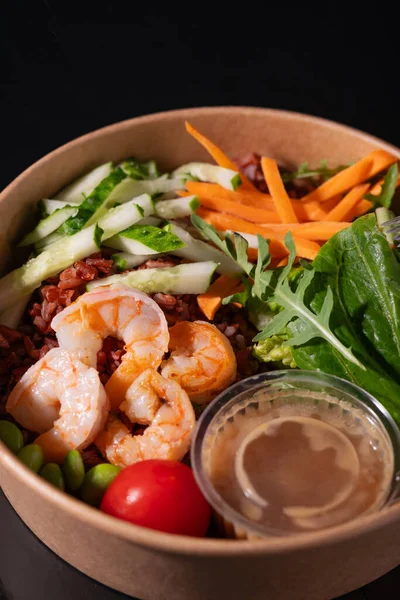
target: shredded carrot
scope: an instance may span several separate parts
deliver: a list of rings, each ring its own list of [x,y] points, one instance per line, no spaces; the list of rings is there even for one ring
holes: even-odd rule
[[[261,161],[261,165],[266,183],[274,201],[276,210],[281,219],[282,223],[294,223],[298,221],[297,217],[294,211],[288,195],[283,184],[276,161],[270,158],[262,157]]]
[[[363,199],[357,203],[353,210],[349,212],[346,216],[346,218],[350,221],[354,219],[363,215],[371,210],[373,206],[371,202],[367,199]]]
[[[327,241],[335,234],[351,225],[351,222],[327,221],[310,222],[289,224],[262,224],[267,236],[269,232],[285,235],[289,231],[296,235],[308,240],[321,241]]]
[[[329,212],[326,218],[327,221],[334,221],[338,222],[347,217],[347,216],[367,192],[369,188],[369,184],[360,184],[353,187],[335,207]]]
[[[206,293],[201,294],[197,296],[197,302],[199,307],[207,318],[212,321],[217,311],[222,304],[222,299],[238,291],[238,287],[242,285],[238,280],[224,275],[221,275],[218,279],[213,282]]]
[[[196,128],[187,121],[185,123],[186,131],[200,143],[209,153],[218,165],[225,168],[231,169],[240,173],[243,188],[257,191],[257,189],[243,173],[239,169],[237,165],[232,160],[227,157],[223,151],[204,135],[199,132]]]
[[[187,188],[191,194],[194,194],[200,197],[208,197],[217,199],[221,198],[227,200],[259,208],[275,211],[275,205],[270,195],[259,192],[255,192],[238,188],[236,191],[228,190],[217,184],[187,181]]]
[[[264,222],[269,223],[281,223],[280,218],[276,212],[266,210],[243,205],[223,198],[222,197],[212,198],[208,196],[197,196],[201,205],[213,210],[240,217],[254,223],[260,223]],[[193,182],[188,182],[186,184],[188,191],[192,193],[193,188],[191,184]]]
[[[182,197],[196,194],[199,198],[206,197],[217,200],[221,198],[242,204],[275,212],[275,205],[270,195],[259,192],[254,192],[240,188],[235,191],[228,190],[217,184],[213,184],[200,182],[187,182],[187,187],[192,191],[177,191],[177,195]],[[297,217],[301,221],[308,221],[308,216],[307,207],[304,207],[301,200],[294,199],[290,199],[294,211]]]
[[[282,257],[287,255],[288,251],[284,243],[284,234],[272,232],[266,228],[233,216],[205,209],[201,207],[197,210],[197,214],[207,222],[211,224],[217,229],[223,231],[232,230],[246,233],[259,234],[269,239],[269,247],[271,256]],[[297,254],[301,257],[313,260],[317,254],[320,248],[319,244],[299,236],[293,235],[296,246]]]
[[[336,195],[347,191],[356,185],[366,181],[396,162],[397,158],[384,150],[375,150],[365,157],[353,165],[341,171],[314,190],[302,198],[303,203],[309,203],[315,201],[324,202]]]

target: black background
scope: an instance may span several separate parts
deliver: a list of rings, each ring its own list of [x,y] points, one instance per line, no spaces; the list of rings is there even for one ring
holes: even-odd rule
[[[173,108],[220,105],[248,105],[289,109],[325,117],[359,128],[400,146],[400,129],[396,48],[387,31],[391,18],[372,15],[367,25],[362,25],[361,16],[353,23],[323,6],[316,10],[301,5],[296,9],[284,4],[280,15],[273,14],[270,5],[262,15],[254,4],[225,5],[219,17],[216,6],[196,5],[183,6],[117,2],[31,1],[27,4],[0,1],[0,190],[34,161],[61,144],[99,127],[131,117]],[[0,494],[0,594],[9,600],[91,598],[110,600],[121,596],[90,581],[57,559],[29,533]],[[399,570],[351,597],[355,600],[396,597],[390,590],[400,578]]]

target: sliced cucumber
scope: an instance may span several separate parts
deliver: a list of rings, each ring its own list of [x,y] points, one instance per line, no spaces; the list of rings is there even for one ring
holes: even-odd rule
[[[134,225],[107,240],[107,246],[133,254],[141,255],[163,253],[168,253],[175,249],[182,248],[184,244],[179,237],[172,232],[149,225]]]
[[[108,200],[113,191],[123,179],[127,178],[126,173],[119,168],[115,168],[106,178],[104,178],[84,201],[80,204],[78,213],[75,217],[70,217],[59,229],[59,233],[64,233],[68,235],[72,235],[79,231],[84,227],[87,227],[97,222],[106,212],[109,207],[115,205]]]
[[[152,195],[184,189],[185,185],[184,179],[179,177],[172,179],[168,179],[167,176],[163,176],[156,179],[140,180],[135,180],[128,177],[117,186],[110,195],[109,200],[111,206],[114,203],[118,203],[122,204],[142,194],[147,193]]]
[[[118,271],[124,271],[138,266],[149,260],[161,255],[158,254],[146,255],[135,255],[128,253],[122,252],[113,255],[111,257],[117,267]]]
[[[27,246],[36,243],[37,241],[45,238],[57,230],[67,219],[76,215],[80,207],[75,207],[75,208],[66,206],[57,210],[44,219],[41,220],[35,228],[30,233],[25,236],[19,244],[19,246]]]
[[[218,262],[217,272],[231,277],[240,276],[242,272],[241,268],[229,257],[220,250],[203,241],[196,239],[190,235],[190,233],[172,222],[164,227],[164,229],[173,233],[183,241],[186,247],[173,250],[169,253],[195,262],[200,261],[213,261]]]
[[[154,179],[159,178],[161,174],[158,169],[155,161],[151,160],[147,162],[142,163],[138,161],[134,158],[129,159],[121,162],[118,166],[123,169],[126,174],[133,179],[139,180],[150,179]]]
[[[104,231],[102,239],[104,241],[122,231],[125,230],[145,217],[148,217],[154,210],[154,204],[149,194],[144,194],[124,204],[118,206],[107,211],[106,213],[98,222],[99,227]]]
[[[217,262],[209,261],[196,263],[184,264],[169,268],[156,268],[133,271],[124,275],[115,275],[107,278],[95,280],[87,285],[87,291],[99,286],[117,284],[122,284],[136,288],[146,293],[193,294],[205,293],[209,287],[212,276],[217,266]]]
[[[98,185],[111,173],[113,166],[111,162],[109,162],[98,167],[79,178],[59,192],[56,196],[55,199],[70,203],[74,203],[81,204],[86,197],[89,196]]]
[[[0,324],[2,324],[13,329],[16,329],[20,323],[23,315],[30,299],[30,295],[28,295],[23,297],[12,305],[5,309],[0,315]]]
[[[163,222],[160,218],[152,216],[148,216],[140,220],[137,224],[140,225],[151,225],[155,227],[157,227]]]
[[[185,197],[158,201],[155,205],[155,214],[164,219],[174,219],[188,216],[195,212],[200,205],[198,198],[194,195]]]
[[[0,280],[0,312],[13,305],[40,286],[42,281],[57,274],[61,271],[75,262],[97,251],[100,244],[100,239],[102,232],[96,224],[70,237],[65,237],[37,256],[31,259],[21,267],[9,273]]]
[[[249,248],[256,249],[258,249],[258,239],[256,235],[242,232],[238,231],[232,231],[228,230],[223,234],[231,233],[229,234],[237,233],[245,239],[248,243]],[[266,235],[264,239],[268,239]],[[223,235],[222,231],[220,235]]]
[[[176,177],[187,174],[201,181],[216,183],[229,190],[235,191],[241,183],[240,174],[233,170],[206,163],[192,162],[181,166],[173,172],[173,176]]]
[[[66,202],[58,200],[47,199],[43,199],[39,201],[39,207],[41,214],[43,218],[50,215],[56,211],[56,210],[61,209],[66,207],[77,206],[77,207],[80,205],[71,205],[71,203]]]
[[[56,230],[55,232],[44,238],[35,243],[34,248],[37,253],[41,252],[45,249],[46,249],[55,243],[59,242],[62,239],[66,237],[66,235],[59,233]]]

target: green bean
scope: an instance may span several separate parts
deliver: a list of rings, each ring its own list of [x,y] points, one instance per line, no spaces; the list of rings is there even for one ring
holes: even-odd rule
[[[101,501],[106,490],[116,476],[121,470],[122,468],[106,463],[95,466],[86,473],[84,481],[80,493],[82,500],[93,506],[100,506]]]
[[[35,444],[29,444],[24,447],[17,455],[20,460],[28,467],[33,471],[37,473],[39,472],[43,464],[44,460],[43,450],[39,445]]]
[[[83,461],[80,452],[76,450],[69,451],[64,460],[62,467],[63,472],[67,488],[73,492],[77,491],[82,485],[85,477],[85,469]]]
[[[23,447],[23,437],[22,433],[18,427],[14,423],[4,420],[0,420],[0,439],[14,454],[18,454],[18,453]]]
[[[41,477],[42,477],[59,489],[64,490],[65,486],[63,475],[61,469],[59,465],[55,463],[46,463],[42,468],[39,473]]]

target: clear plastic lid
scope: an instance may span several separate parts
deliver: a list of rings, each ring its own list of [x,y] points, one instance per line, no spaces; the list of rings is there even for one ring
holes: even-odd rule
[[[396,424],[383,406],[364,390],[339,378],[311,371],[290,370],[265,373],[248,378],[227,389],[209,405],[199,420],[192,445],[191,461],[197,481],[207,499],[225,523],[258,536],[291,535],[328,528],[380,509],[396,495],[400,464],[400,435]]]

